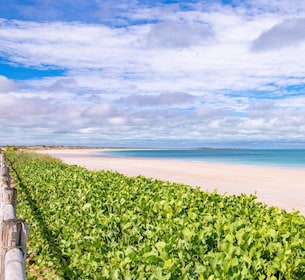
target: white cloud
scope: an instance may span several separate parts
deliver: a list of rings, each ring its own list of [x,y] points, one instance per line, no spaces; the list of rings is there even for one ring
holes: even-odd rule
[[[193,23],[184,22],[180,22],[170,21],[156,24],[151,26],[151,29],[146,38],[147,42],[146,44],[150,47],[173,48],[185,48],[189,47],[193,45],[200,45],[205,44],[210,41],[213,34],[212,31],[208,25],[204,23],[192,22]]]
[[[229,114],[229,111],[225,110],[224,108],[218,109],[213,107],[205,106],[198,106],[194,112],[194,116],[199,120],[202,122],[207,122],[207,119],[210,124],[210,120],[214,119],[218,119],[218,120]],[[212,126],[216,126],[214,122]]]
[[[139,95],[135,94],[120,98],[120,103],[128,105],[146,106],[150,106],[167,105],[167,106],[186,103],[192,103],[196,98],[196,97],[190,94],[181,92],[171,92],[167,93],[163,93],[156,95]]]
[[[95,119],[103,117],[103,118],[115,115],[117,115],[116,109],[111,105],[109,104],[99,104],[97,105],[91,106],[84,111],[82,112],[82,116],[85,117],[87,117]]]
[[[213,4],[192,4],[190,9],[181,9],[180,5],[145,7],[132,3],[132,10],[120,9],[120,27],[76,22],[46,22],[42,23],[0,20],[0,55],[14,63],[26,67],[65,69],[65,76],[41,78],[18,81],[19,89],[15,87],[15,82],[0,75],[0,91],[7,93],[0,95],[0,109],[7,116],[1,116],[13,133],[20,136],[23,129],[33,135],[32,141],[56,134],[57,141],[65,141],[63,135],[69,139],[97,142],[114,138],[129,141],[133,139],[190,139],[195,136],[198,141],[222,141],[266,139],[304,139],[304,112],[305,70],[302,58],[305,51],[303,26],[305,9],[298,10],[295,2],[288,4],[276,1],[261,1],[246,1],[246,6],[231,7]],[[296,91],[288,88],[295,85],[300,86]],[[106,14],[112,9],[101,11]],[[0,143],[6,140],[2,135]]]
[[[63,78],[54,82],[49,88],[49,90],[54,91],[56,91],[71,88],[76,88],[77,84],[75,80],[72,78]]]
[[[297,46],[302,43],[305,43],[305,28],[304,30],[305,22],[305,18],[300,18],[298,19],[294,19],[286,20],[283,22],[274,26],[270,29],[262,33],[253,43],[251,47],[252,51],[267,51],[281,49],[287,47],[293,46]]]
[[[1,92],[3,93],[12,91],[17,89],[17,84],[13,81],[4,76],[0,75],[0,94]]]

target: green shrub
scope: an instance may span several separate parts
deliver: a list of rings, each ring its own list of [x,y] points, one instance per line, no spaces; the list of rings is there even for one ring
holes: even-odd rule
[[[118,173],[105,171],[96,172],[50,160],[25,159],[16,161],[13,168],[18,190],[18,216],[26,220],[30,229],[28,248],[27,273],[29,279],[73,279],[248,279],[304,279],[305,271],[305,218],[297,212],[289,213],[276,207],[268,207],[255,201],[255,195],[227,196],[205,192],[183,185],[140,177],[129,178]]]

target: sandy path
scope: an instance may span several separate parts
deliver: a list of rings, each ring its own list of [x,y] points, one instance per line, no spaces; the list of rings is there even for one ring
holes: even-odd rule
[[[268,167],[261,167],[245,165],[236,165],[212,163],[175,161],[169,160],[139,159],[112,157],[103,156],[94,154],[98,150],[86,149],[64,149],[62,150],[45,150],[40,152],[49,154],[60,159],[64,162],[70,164],[75,164],[93,170],[99,170],[103,169],[117,171],[126,175],[131,176],[143,175],[147,177],[155,178],[168,181],[182,183],[194,186],[200,186],[202,190],[214,191],[216,188],[219,193],[238,194],[244,193],[248,194],[252,194],[256,193],[258,200],[266,203],[284,208],[289,211],[298,210],[305,216],[305,169],[280,168]]]

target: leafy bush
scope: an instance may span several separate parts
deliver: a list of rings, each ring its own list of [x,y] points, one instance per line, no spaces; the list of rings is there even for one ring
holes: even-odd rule
[[[105,171],[94,172],[75,166],[67,165],[57,161],[24,159],[17,161],[13,164],[14,176],[18,190],[18,216],[26,219],[30,229],[28,248],[27,273],[28,279],[35,279],[39,277],[46,279],[211,279],[304,279],[305,271],[305,218],[297,212],[291,213],[256,202],[254,195],[227,196],[205,192],[188,186],[139,177],[130,178],[117,173]]]
[[[5,153],[7,159],[10,165],[14,165],[17,162],[23,162],[28,160],[41,161],[45,162],[46,161],[57,162],[61,162],[61,160],[57,159],[49,155],[45,154],[40,154],[35,152],[23,151],[19,150],[9,149],[6,148]]]
[[[9,152],[14,152],[18,151],[18,150],[17,146],[11,145],[7,145],[5,148],[6,151]]]

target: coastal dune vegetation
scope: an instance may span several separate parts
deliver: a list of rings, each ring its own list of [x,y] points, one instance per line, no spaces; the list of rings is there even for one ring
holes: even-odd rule
[[[7,151],[7,158],[11,165],[11,171],[18,193],[18,215],[26,220],[30,230],[27,247],[28,253],[26,267],[27,279],[210,279],[304,279],[305,271],[305,217],[296,212],[289,213],[277,207],[268,207],[264,204],[256,201],[256,195],[221,195],[216,192],[204,192],[186,185],[162,181],[143,177],[127,177],[119,173],[107,171],[90,171],[75,165],[67,165],[53,158],[33,153],[14,151]]]

